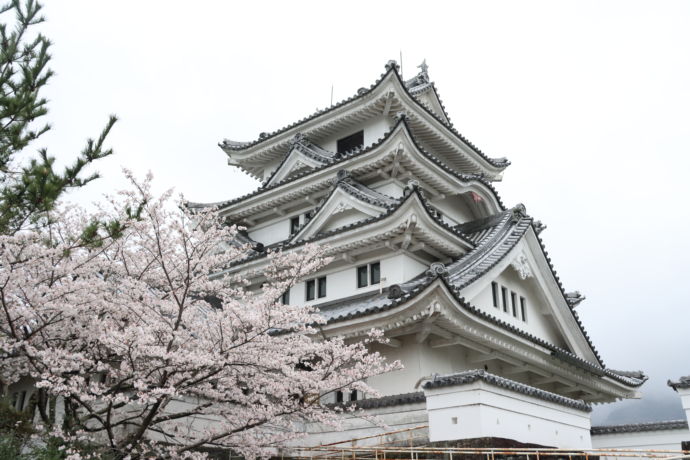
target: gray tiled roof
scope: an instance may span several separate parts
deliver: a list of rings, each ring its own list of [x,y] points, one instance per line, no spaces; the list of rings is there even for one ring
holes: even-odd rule
[[[397,204],[400,200],[396,199],[372,189],[350,178],[346,178],[339,181],[338,186],[351,195],[356,197],[361,200],[374,205],[384,207],[389,207]]]
[[[346,161],[356,157],[370,152],[382,144],[391,137],[396,130],[401,127],[407,131],[415,146],[425,157],[450,174],[464,182],[476,182],[480,183],[490,190],[501,208],[506,208],[493,185],[480,174],[474,174],[460,173],[447,165],[441,160],[424,149],[423,149],[410,129],[405,117],[401,117],[392,128],[374,143],[366,148],[362,148],[338,155],[334,156],[331,162],[323,165],[322,168],[326,168]],[[308,170],[288,177],[282,180],[269,185],[265,184],[258,188],[254,191],[239,197],[224,201],[213,203],[202,203],[186,202],[185,205],[190,208],[219,207],[224,207],[239,203],[251,197],[259,195],[309,175],[320,169]]]
[[[376,398],[370,398],[361,400],[347,404],[346,406],[354,406],[360,409],[372,409],[396,406],[420,403],[427,401],[423,392],[411,392],[413,393],[400,394],[387,396]]]
[[[685,420],[672,420],[668,421],[651,422],[634,424],[626,424],[602,426],[593,426],[590,431],[592,435],[618,434],[668,430],[677,430],[688,429],[688,422]]]
[[[226,140],[219,144],[223,148],[230,150],[243,150],[263,142],[304,123],[330,112],[355,100],[363,98],[370,93],[384,81],[388,75],[392,72],[402,85],[402,86],[414,102],[423,110],[432,116],[450,131],[454,135],[467,145],[484,160],[496,167],[505,168],[511,163],[503,158],[497,159],[489,157],[457,131],[450,122],[447,122],[438,115],[434,113],[417,100],[410,92],[406,86],[399,73],[399,67],[395,61],[390,61],[386,66],[386,72],[382,74],[378,80],[366,90],[360,91],[355,95],[325,109],[317,111],[311,115],[291,124],[270,133],[262,133],[257,140],[246,142],[241,142]]]
[[[293,151],[297,151],[317,162],[322,166],[328,166],[342,157],[341,154],[327,150],[309,140],[306,136],[301,133],[297,133],[290,142],[291,146],[278,166],[263,183],[261,187],[265,187],[275,176],[279,172],[286,161],[291,155]]]
[[[401,207],[406,200],[413,196],[418,197],[429,217],[434,220],[436,224],[442,227],[456,236],[470,244],[463,234],[454,227],[446,223],[439,217],[420,191],[415,185],[408,194],[401,200],[396,200],[394,204],[386,207],[386,211],[377,216],[359,221],[331,230],[321,233],[305,239],[290,241],[285,244],[279,245],[282,250],[295,248],[304,244],[316,241],[357,228],[372,224],[388,217]],[[251,254],[244,259],[232,263],[231,266],[237,266],[267,255],[266,252]]]
[[[471,370],[442,376],[436,376],[430,381],[424,384],[424,390],[461,385],[473,383],[480,380],[489,384],[523,394],[583,411],[590,412],[592,407],[583,401],[569,398],[502,377],[490,373],[483,370]]]
[[[682,388],[680,389],[690,388],[690,376],[683,376],[678,379],[678,381],[674,382],[670,380],[667,382],[668,386],[672,387],[673,389],[677,391],[677,389]]]
[[[441,280],[458,301],[459,306],[472,314],[550,350],[552,355],[573,365],[599,376],[605,375],[624,384],[636,387],[644,383],[648,378],[642,373],[625,373],[606,369],[602,364],[590,362],[527,332],[472,305],[462,297],[461,289],[480,277],[503,259],[517,243],[530,227],[532,219],[525,214],[524,207],[520,205],[514,208],[485,219],[466,224],[463,228],[470,231],[483,232],[484,238],[476,241],[476,247],[438,272],[428,272],[420,275],[405,283],[390,286],[381,293],[375,292],[361,297],[356,296],[318,306],[328,322],[336,322],[351,319],[392,309],[408,301],[422,292],[437,279]],[[596,356],[597,352],[587,335],[581,322],[576,318],[578,324]]]
[[[402,201],[401,199],[395,199],[370,188],[354,180],[346,170],[340,170],[335,180],[327,197],[323,199],[320,203],[310,214],[312,220],[330,199],[334,192],[339,189],[358,200],[390,211],[394,211]],[[292,242],[299,241],[300,231],[299,231],[288,241]],[[307,222],[299,228],[300,230],[309,224]]]

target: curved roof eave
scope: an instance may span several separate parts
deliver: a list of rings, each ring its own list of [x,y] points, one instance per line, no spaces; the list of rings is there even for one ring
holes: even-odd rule
[[[361,311],[330,319],[328,324],[382,312],[397,307],[427,291],[436,279],[441,282],[462,308],[476,316],[514,333],[519,336],[550,350],[553,356],[567,362],[601,376],[605,376],[631,387],[639,387],[647,380],[646,376],[635,378],[618,374],[604,366],[596,350],[592,344],[583,326],[576,316],[577,321],[582,333],[586,338],[599,362],[593,363],[529,333],[485,312],[466,301],[462,296],[459,289],[448,280],[446,275],[437,274],[425,279],[420,283],[413,284],[408,291],[402,292],[401,296],[393,299],[381,305],[376,306],[369,310]],[[510,251],[511,247],[499,261]]]
[[[494,186],[480,174],[465,174],[459,173],[447,165],[440,159],[423,149],[412,132],[405,118],[401,117],[392,128],[373,144],[365,149],[355,150],[347,154],[342,155],[339,159],[335,159],[330,163],[317,170],[309,170],[273,184],[269,184],[260,187],[254,191],[239,197],[229,200],[212,203],[203,203],[187,202],[186,206],[190,208],[194,208],[217,207],[222,209],[239,203],[245,200],[273,190],[296,181],[317,171],[341,164],[359,156],[369,153],[392,138],[401,127],[405,129],[406,133],[411,140],[415,148],[425,157],[445,171],[464,183],[476,182],[480,183],[489,190],[498,204],[500,209],[506,208]]]
[[[430,219],[444,231],[456,238],[460,238],[467,247],[472,247],[475,245],[452,226],[444,222],[433,213],[426,199],[417,187],[413,186],[411,192],[398,202],[396,206],[389,207],[385,212],[378,216],[349,224],[314,236],[304,240],[296,240],[278,247],[281,250],[289,250],[311,243],[318,241],[358,228],[370,225],[383,220],[393,215],[407,203],[413,197],[417,198],[422,208]],[[227,269],[237,267],[261,258],[266,256],[267,252],[258,252],[242,260],[232,264]]]
[[[450,121],[446,122],[439,116],[425,106],[412,95],[399,74],[397,64],[392,60],[386,66],[386,70],[375,83],[365,90],[332,106],[314,113],[298,121],[260,137],[254,141],[240,142],[226,140],[218,144],[229,156],[232,151],[243,151],[268,141],[297,127],[334,111],[348,104],[363,98],[372,93],[385,81],[389,75],[394,74],[402,93],[406,95],[412,103],[430,115],[440,124],[469,148],[491,167],[502,171],[511,163],[506,159],[496,159],[489,157],[454,128]]]
[[[449,294],[465,312],[488,323],[499,327],[519,337],[542,347],[550,351],[553,357],[601,377],[608,377],[619,383],[632,388],[640,387],[647,379],[635,379],[617,374],[608,369],[599,366],[575,355],[570,352],[514,326],[481,310],[468,302],[456,292],[453,286],[448,283],[443,276],[437,275],[428,279],[422,284],[416,286],[399,298],[392,299],[388,302],[365,311],[360,311],[329,319],[327,324],[333,324],[344,321],[357,319],[396,308],[434,289],[434,282],[441,283]]]

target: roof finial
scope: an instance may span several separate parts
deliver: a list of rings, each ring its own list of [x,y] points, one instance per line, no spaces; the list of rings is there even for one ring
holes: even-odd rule
[[[419,73],[427,74],[428,72],[428,66],[426,62],[426,59],[424,59],[422,63],[418,66],[417,67],[421,69],[421,72]]]

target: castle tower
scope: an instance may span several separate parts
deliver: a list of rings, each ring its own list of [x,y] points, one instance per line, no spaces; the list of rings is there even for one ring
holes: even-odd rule
[[[295,250],[309,241],[327,245],[332,263],[285,294],[284,302],[316,305],[327,320],[324,334],[360,338],[373,328],[383,329],[390,342],[374,349],[404,364],[405,369],[374,378],[369,382],[383,397],[339,393],[324,397],[325,402],[346,403],[355,399],[360,407],[380,415],[392,429],[428,424],[422,435],[429,442],[492,437],[557,447],[591,447],[589,417],[592,404],[639,396],[637,389],[647,378],[641,373],[616,371],[606,367],[581,324],[574,307],[584,298],[578,293],[566,293],[538,234],[545,227],[528,215],[523,205],[506,207],[493,186],[510,163],[505,159],[488,157],[454,128],[423,63],[415,78],[404,81],[394,60],[389,62],[379,80],[350,98],[250,142],[223,141],[220,145],[231,164],[263,182],[255,192],[217,204],[228,221],[247,227],[243,237],[255,247],[253,254],[230,269],[258,274],[251,281],[259,286],[267,249]],[[313,426],[313,444],[368,435],[373,427],[353,422],[345,432],[332,433]]]

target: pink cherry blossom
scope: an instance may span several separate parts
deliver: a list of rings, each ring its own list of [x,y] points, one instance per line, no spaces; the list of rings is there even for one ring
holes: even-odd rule
[[[319,333],[323,320],[312,307],[281,304],[281,295],[291,286],[328,263],[320,247],[308,244],[296,252],[269,252],[260,271],[229,270],[254,252],[251,247],[237,243],[237,228],[223,224],[216,209],[192,213],[171,199],[171,192],[155,199],[150,190],[150,178],[140,183],[129,175],[134,188],[111,199],[93,216],[76,207],[62,207],[51,216],[51,225],[0,238],[0,380],[7,385],[29,375],[35,383],[34,402],[37,422],[68,440],[85,440],[121,458],[197,458],[199,447],[230,448],[250,457],[270,454],[270,448],[298,435],[305,422],[338,423],[339,412],[322,403],[319,397],[346,388],[376,393],[364,383],[368,377],[400,367],[367,350],[366,341],[347,341]],[[93,222],[119,222],[123,229],[115,238],[102,226],[85,242],[83,230]],[[81,458],[73,448],[69,458]],[[64,410],[53,410],[55,402]]]

